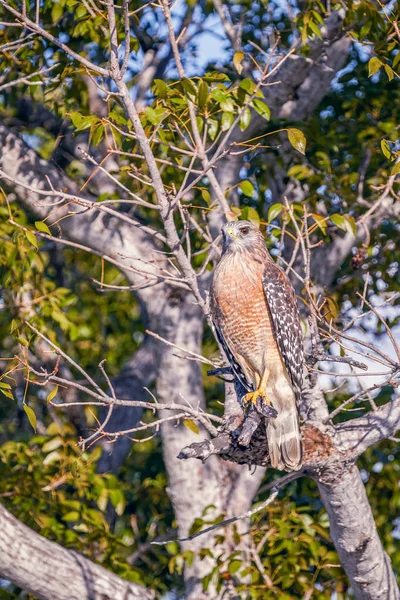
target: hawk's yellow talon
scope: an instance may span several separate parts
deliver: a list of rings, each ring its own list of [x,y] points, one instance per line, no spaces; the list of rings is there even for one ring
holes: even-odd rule
[[[254,404],[256,404],[259,397],[268,405],[271,405],[271,402],[269,398],[266,393],[266,389],[260,388],[256,390],[257,391],[247,393],[243,398],[243,402],[246,403],[250,402],[250,401]]]

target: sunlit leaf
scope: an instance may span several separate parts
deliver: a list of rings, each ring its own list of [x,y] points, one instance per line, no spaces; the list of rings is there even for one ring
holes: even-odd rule
[[[25,233],[25,235],[29,242],[37,249],[38,249],[38,243],[35,235],[32,231],[28,230],[26,230]]]
[[[45,222],[41,221],[36,221],[35,224],[36,229],[39,231],[46,233],[51,236],[52,235],[50,230],[48,226]]]
[[[382,152],[386,158],[391,159],[392,157],[392,155],[389,143],[388,142],[386,139],[382,139],[380,143]]]
[[[376,74],[382,66],[383,63],[376,57],[372,57],[369,61],[368,65],[369,73],[369,77],[370,77]]]
[[[248,180],[242,180],[239,185],[240,190],[247,196],[252,197],[254,194],[254,187],[252,183]]]
[[[233,57],[233,63],[235,68],[239,74],[239,75],[242,73],[243,69],[243,67],[241,63],[243,61],[244,57],[244,53],[242,52],[236,52]]]
[[[283,209],[283,205],[280,203],[275,203],[269,208],[268,213],[267,219],[268,223],[270,223],[279,216]]]
[[[47,402],[49,402],[53,400],[57,394],[58,392],[58,385],[56,385],[49,393],[47,397]]]
[[[289,141],[293,147],[297,150],[302,154],[305,155],[306,147],[306,138],[302,131],[296,128],[289,128],[287,131]]]
[[[200,432],[198,425],[192,420],[186,419],[185,418],[182,422],[185,427],[191,431],[196,434],[199,434]]]

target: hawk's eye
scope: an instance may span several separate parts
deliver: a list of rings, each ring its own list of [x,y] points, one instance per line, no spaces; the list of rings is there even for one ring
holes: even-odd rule
[[[246,235],[249,233],[250,229],[249,227],[245,227],[240,229],[241,234]]]

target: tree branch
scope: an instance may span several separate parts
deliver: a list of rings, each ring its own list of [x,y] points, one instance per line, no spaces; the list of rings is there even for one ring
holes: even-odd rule
[[[154,593],[137,584],[125,581],[76,552],[67,549],[41,536],[20,522],[0,504],[0,575],[41,600],[132,600],[136,599],[149,600],[154,598]]]

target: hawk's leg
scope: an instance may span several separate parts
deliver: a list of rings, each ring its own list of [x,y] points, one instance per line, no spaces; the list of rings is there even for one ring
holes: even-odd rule
[[[269,419],[272,418],[276,418],[278,414],[276,410],[272,405],[271,401],[267,394],[266,389],[267,384],[270,374],[270,370],[266,369],[261,380],[257,385],[257,389],[253,392],[247,393],[242,399],[243,403],[247,404],[251,402],[258,413],[263,416]]]
[[[266,388],[270,372],[271,371],[267,368],[265,370],[262,378],[258,385],[257,389],[255,391],[247,393],[242,399],[244,403],[252,402],[257,407],[257,401],[260,397],[262,401],[269,406],[272,403],[267,394]]]

